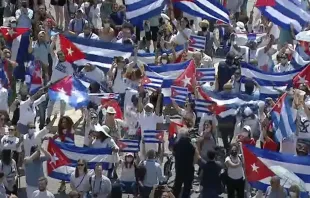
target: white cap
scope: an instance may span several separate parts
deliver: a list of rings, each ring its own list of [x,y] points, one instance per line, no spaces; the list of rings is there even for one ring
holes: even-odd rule
[[[148,103],[144,106],[146,107],[150,107],[148,108],[154,109],[154,105],[152,103]]]
[[[250,107],[247,107],[245,108],[243,114],[244,112],[245,116],[248,116],[252,114],[253,112]]]
[[[246,125],[242,128],[245,130],[249,132],[251,132],[251,127],[248,125]]]

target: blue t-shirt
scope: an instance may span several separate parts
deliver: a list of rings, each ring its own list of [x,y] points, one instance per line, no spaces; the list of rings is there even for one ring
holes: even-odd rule
[[[26,182],[27,186],[37,187],[38,185],[38,180],[40,177],[44,177],[43,164],[43,162],[47,160],[47,157],[43,156],[39,157],[41,158],[31,161],[33,162],[27,163],[25,165],[25,172]]]

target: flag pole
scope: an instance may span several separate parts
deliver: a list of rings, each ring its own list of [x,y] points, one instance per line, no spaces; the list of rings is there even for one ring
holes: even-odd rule
[[[248,189],[250,189],[250,187],[247,181],[246,171],[245,168],[244,164],[245,160],[244,159],[243,146],[241,142],[239,142],[239,147],[241,152],[242,158],[240,158],[242,164],[243,170],[245,181],[244,196],[246,197],[250,197],[246,195],[248,195]]]

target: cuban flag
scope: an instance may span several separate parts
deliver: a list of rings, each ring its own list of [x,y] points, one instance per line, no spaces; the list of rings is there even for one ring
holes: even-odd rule
[[[209,19],[215,19],[221,21],[225,23],[230,23],[229,14],[228,10],[217,0],[172,0],[172,2],[174,6],[182,11],[194,16],[200,17],[204,19],[206,18]]]
[[[285,92],[279,99],[276,103],[271,111],[271,116],[273,123],[275,134],[276,139],[280,142],[285,138],[289,137],[296,132],[296,122],[295,124],[296,118],[296,110],[292,108],[292,102],[293,98],[289,97]]]
[[[164,132],[163,131],[153,130],[145,130],[143,133],[143,139],[144,143],[162,143],[163,141],[164,136]]]
[[[126,58],[130,58],[133,52],[133,46],[129,45],[125,45],[117,43],[106,42],[99,40],[95,40],[89,39],[73,36],[59,34],[59,41],[60,49],[64,52],[66,57],[66,61],[73,63],[79,66],[84,66],[86,63],[90,63],[99,67],[104,71],[107,72],[111,67],[114,57],[119,56]]]
[[[261,149],[248,145],[243,145],[242,147],[246,177],[251,186],[252,187],[260,190],[265,192],[268,186],[270,186],[270,178],[276,175],[281,178],[281,185],[288,190],[293,183],[299,186],[301,193],[300,198],[307,198],[310,190],[310,174],[309,170],[310,166],[310,156],[299,156],[288,154],[283,154],[278,152],[274,152],[267,150]]]
[[[43,81],[42,77],[41,66],[40,61],[31,61],[27,63],[26,64],[26,72],[25,81],[27,84],[29,88],[29,93],[32,94],[36,93],[43,85]]]
[[[204,36],[191,35],[190,37],[189,48],[200,50],[204,50],[203,51],[205,50],[206,41],[206,37]]]
[[[215,82],[215,68],[197,68],[196,71],[196,78],[198,83],[201,84],[208,82]]]
[[[259,42],[261,38],[267,34],[265,33],[258,34],[254,33],[247,33],[249,34],[243,33],[237,33],[233,34],[235,35],[235,41],[238,46],[244,46],[250,41],[252,41]]]
[[[51,140],[49,140],[47,151],[51,154],[52,158],[51,160],[47,161],[47,168],[48,176],[59,180],[66,181],[70,181],[70,177],[72,173],[74,173],[75,169],[77,166],[77,162],[80,158],[86,160],[89,169],[89,173],[92,174],[96,164],[101,163],[104,170],[108,170],[111,164],[116,162],[115,158],[112,154],[112,149],[108,148],[102,148],[98,149],[92,148],[78,147],[73,144],[68,144]]]
[[[301,71],[302,71],[302,68],[296,70],[285,72],[280,73],[266,72],[262,71],[251,65],[244,62],[242,62],[241,65],[241,73],[243,77],[245,77],[241,82],[241,90],[243,93],[244,89],[244,85],[246,80],[246,78],[255,80],[258,84],[260,86],[259,90],[256,90],[256,93],[260,95],[259,96],[260,99],[264,99],[268,97],[277,98],[280,94],[276,89],[285,91],[287,87],[287,85],[291,84],[292,79]]]
[[[297,44],[293,53],[292,60],[290,62],[292,66],[296,69],[298,69],[307,65],[310,63],[310,55],[306,52],[305,51],[301,45]],[[309,49],[309,46],[306,47]]]
[[[87,106],[88,102],[89,102],[88,89],[76,78],[72,76],[67,76],[50,87],[48,92],[50,100],[54,101],[61,100],[65,101],[68,104],[76,109]]]
[[[262,15],[266,17],[270,20],[275,24],[282,28],[287,29],[285,30],[290,30],[291,23],[293,25],[295,32],[299,32],[307,25],[310,20],[310,14],[306,11],[300,6],[295,4],[293,1],[289,0],[257,0],[256,3],[256,7],[261,11]]]
[[[163,9],[165,5],[165,0],[155,0],[157,1],[151,0],[125,0],[126,10],[126,19],[130,21],[131,23],[135,25],[139,25],[143,20],[147,20],[155,16],[161,15],[160,14]]]
[[[6,88],[8,88],[10,86],[10,82],[6,71],[5,68],[3,61],[2,60],[2,64],[0,64],[0,79],[1,83],[0,81],[1,86],[2,86]]]
[[[138,153],[140,149],[140,141],[138,140],[125,139],[122,139],[118,140],[117,144],[120,149],[120,152],[127,152],[134,153]]]
[[[237,114],[239,109],[247,106],[251,108],[251,109],[255,109],[256,108],[259,101],[260,100],[256,100],[251,96],[243,94],[238,94],[240,93],[234,94],[218,93],[211,91],[206,91],[199,87],[198,90],[198,97],[195,102],[196,108],[195,108],[198,113],[214,114],[218,116],[223,118],[227,116],[233,116]]]
[[[171,86],[171,98],[175,100],[175,102],[182,106],[184,105],[186,100],[186,99],[190,96],[188,95],[192,93],[189,93],[187,88],[183,87],[173,86]]]

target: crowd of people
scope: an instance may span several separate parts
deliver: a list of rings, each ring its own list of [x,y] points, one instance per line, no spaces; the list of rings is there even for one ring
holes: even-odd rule
[[[278,97],[288,93],[295,115],[296,132],[282,140],[277,140],[270,113],[278,98],[261,98],[258,91],[260,87],[254,79],[246,81],[244,91],[241,82],[243,78],[239,60],[249,63],[264,72],[281,73],[300,69],[290,63],[297,43],[293,26],[288,30],[276,25],[256,8],[249,8],[247,0],[229,0],[224,3],[230,14],[231,24],[224,24],[212,19],[207,20],[192,16],[173,7],[172,1],[168,1],[163,13],[141,22],[141,26],[135,26],[126,20],[126,1],[105,0],[101,1],[91,0],[78,1],[72,0],[52,0],[50,6],[46,8],[46,2],[39,0],[4,1],[0,3],[0,24],[9,29],[28,28],[30,32],[27,53],[33,57],[34,62],[40,64],[42,87],[34,93],[30,91],[32,74],[27,73],[28,68],[20,65],[12,58],[13,46],[9,42],[6,35],[0,36],[1,71],[5,69],[7,81],[1,75],[0,94],[0,147],[1,151],[0,170],[0,197],[24,197],[18,194],[20,175],[25,174],[27,198],[37,198],[54,197],[53,192],[58,190],[48,187],[48,179],[43,167],[44,163],[53,160],[53,156],[45,149],[43,142],[50,138],[65,144],[75,144],[76,131],[81,131],[84,147],[97,149],[104,148],[111,148],[116,159],[114,164],[106,170],[99,162],[91,172],[83,156],[76,162],[75,170],[71,175],[69,185],[64,181],[60,182],[58,193],[68,193],[68,197],[119,198],[125,193],[144,198],[155,197],[179,197],[188,198],[193,196],[193,182],[196,174],[200,183],[198,192],[202,198],[215,198],[226,192],[229,198],[250,196],[251,191],[245,177],[244,162],[240,148],[240,143],[259,147],[270,151],[294,154],[298,156],[308,156],[309,147],[306,134],[310,132],[309,123],[310,114],[309,85],[306,81],[297,88],[278,90]],[[196,68],[216,68],[215,81],[202,84],[193,84],[193,97],[188,96],[183,107],[172,97],[170,105],[164,105],[164,95],[161,89],[145,88],[143,82],[146,76],[145,64],[136,58],[138,53],[155,53],[153,65],[158,67],[192,60]],[[134,53],[129,59],[119,56],[115,56],[109,70],[105,71],[100,67],[89,62],[82,67],[78,67],[66,60],[66,53],[57,46],[58,33],[82,38],[134,46]],[[50,99],[48,89],[64,78],[71,75],[88,77],[91,81],[89,86],[90,100],[87,106],[81,108],[81,118],[77,119],[66,115],[66,101],[60,99],[60,112],[54,110],[56,101]],[[238,94],[246,95],[254,100],[258,101],[256,109],[248,106],[238,108],[236,114],[222,117],[211,109],[211,114],[198,114],[195,109],[196,89],[200,88],[222,95]],[[280,177],[274,176],[265,192],[258,191],[255,197],[282,198],[299,198],[301,190],[296,184],[287,189],[280,185]],[[136,153],[123,153],[119,143],[122,138],[140,140],[140,151]],[[162,143],[144,143],[144,131],[166,129]],[[119,93],[119,107],[103,105],[98,93]],[[171,189],[166,183],[171,174],[171,167],[163,167],[164,157],[169,151],[173,153],[175,178]],[[205,37],[205,50],[190,49],[190,38],[192,34]],[[241,44],[238,35],[251,33],[264,35],[258,39]],[[170,128],[174,116],[180,117],[180,122],[175,134]],[[182,46],[182,51],[178,55],[177,46]],[[52,7],[55,11],[55,17],[49,12]],[[226,59],[217,63],[218,56]],[[197,137],[192,138],[193,130]],[[309,5],[303,9],[308,12]],[[119,108],[123,117],[119,117]],[[302,1],[301,7],[307,1]]]

